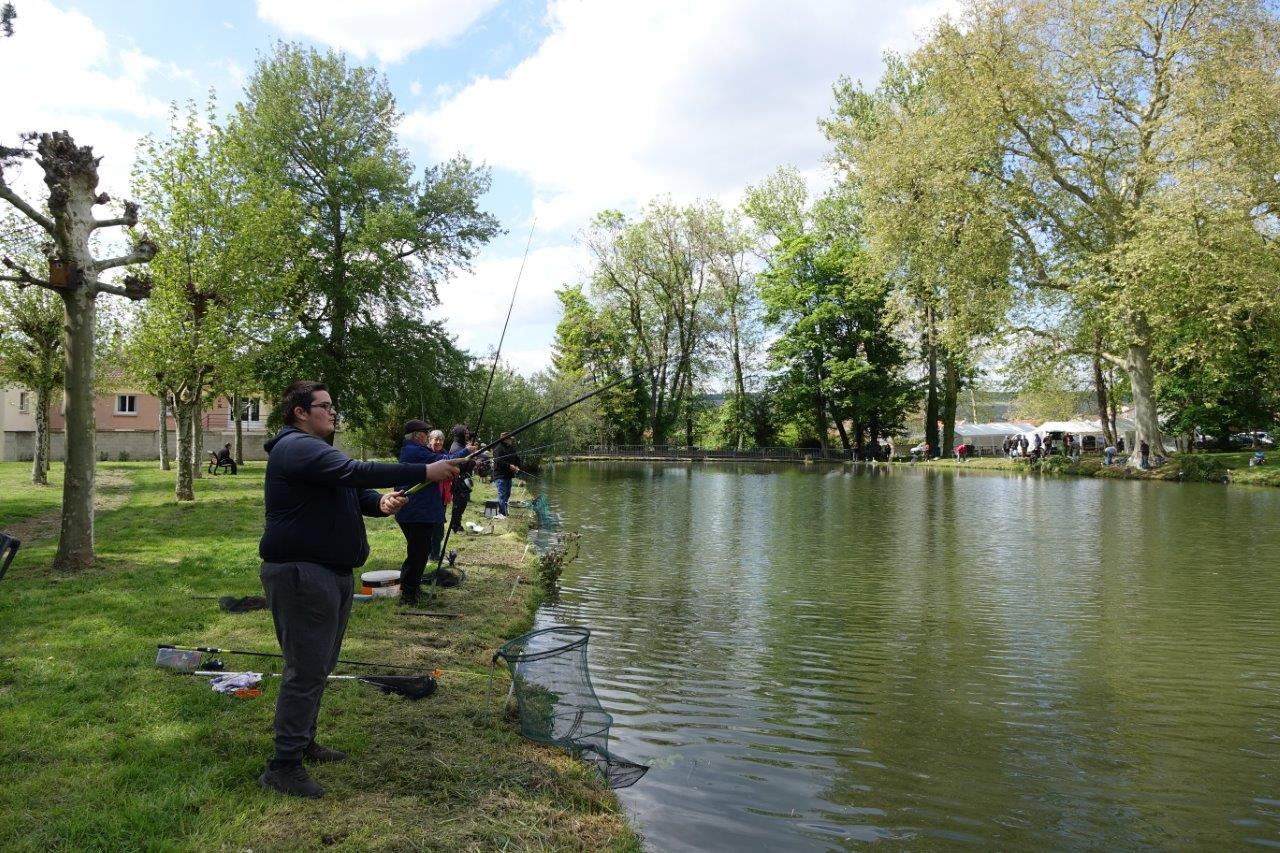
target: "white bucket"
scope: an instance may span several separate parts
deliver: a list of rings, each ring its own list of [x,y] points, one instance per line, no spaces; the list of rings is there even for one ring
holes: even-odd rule
[[[379,570],[366,572],[361,575],[361,587],[360,592],[365,595],[371,595],[375,597],[392,597],[400,595],[400,570]]]

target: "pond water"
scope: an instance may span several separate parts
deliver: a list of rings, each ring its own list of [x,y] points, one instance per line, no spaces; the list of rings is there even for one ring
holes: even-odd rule
[[[698,466],[632,463],[575,463],[550,469],[535,483],[583,536],[580,558],[565,570],[560,597],[540,611],[539,624],[585,624],[593,628],[590,663],[600,701],[615,715],[614,752],[654,767],[639,784],[618,792],[652,850],[823,850],[886,841],[889,848],[1229,848],[1280,845],[1280,490],[930,471],[786,466]]]

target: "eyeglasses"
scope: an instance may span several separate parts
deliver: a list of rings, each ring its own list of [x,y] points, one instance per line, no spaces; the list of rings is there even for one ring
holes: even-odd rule
[[[322,409],[331,414],[336,416],[338,413],[337,407],[331,402],[323,402],[321,403],[314,403],[307,407],[308,409],[317,408]]]

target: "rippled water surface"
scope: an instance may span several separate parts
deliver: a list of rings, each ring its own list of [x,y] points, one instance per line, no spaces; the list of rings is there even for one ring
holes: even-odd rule
[[[619,794],[653,850],[820,850],[880,841],[892,848],[1200,848],[1280,845],[1280,492],[1211,486],[908,471],[847,473],[840,468],[577,463],[550,470],[541,483],[572,529],[583,531],[581,557],[564,572],[562,595],[540,613],[540,623],[583,623],[593,628],[591,670],[600,699],[615,716],[615,752],[654,765],[645,779]]]

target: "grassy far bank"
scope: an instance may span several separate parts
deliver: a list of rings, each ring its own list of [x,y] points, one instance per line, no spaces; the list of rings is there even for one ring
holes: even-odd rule
[[[1078,464],[1059,463],[1057,458],[1045,472],[1124,479],[1139,479],[1169,481],[1220,482],[1239,484],[1280,487],[1280,454],[1268,454],[1267,464],[1250,468],[1247,463],[1253,452],[1233,452],[1181,454],[1168,458],[1162,466],[1147,470],[1136,470],[1120,464],[1104,466],[1100,455],[1085,455]],[[925,463],[901,463],[906,464],[923,464],[933,467],[951,467],[1028,472],[1033,470],[1026,461],[1001,457],[977,457],[961,463],[951,459],[931,460]]]
[[[54,575],[48,568],[55,545],[50,535],[26,543],[0,587],[0,849],[435,849],[639,849],[615,800],[594,772],[567,755],[523,741],[496,708],[507,687],[501,671],[493,686],[495,714],[485,714],[485,675],[492,650],[530,624],[534,587],[514,583],[518,571],[529,577],[518,534],[455,539],[469,577],[464,587],[443,592],[436,608],[466,614],[455,620],[400,617],[393,602],[355,604],[343,657],[466,672],[476,676],[443,674],[437,694],[416,704],[358,683],[337,683],[327,691],[320,719],[321,741],[350,753],[347,762],[316,767],[313,774],[330,792],[322,801],[293,800],[258,788],[256,778],[270,754],[275,688],[268,678],[262,698],[241,700],[212,693],[205,680],[154,669],[155,644],[173,642],[275,651],[269,613],[227,614],[197,595],[260,594],[256,548],[261,529],[261,466],[251,466],[238,476],[198,480],[196,505],[174,505],[171,475],[142,462],[101,465],[126,492],[97,518],[98,566],[83,575]],[[29,465],[0,463],[0,528],[57,510],[59,487],[37,488],[25,483]],[[404,540],[392,520],[368,519],[373,556],[364,569],[399,568]],[[279,670],[274,661],[226,656],[229,669]],[[60,483],[61,465],[50,476]]]

